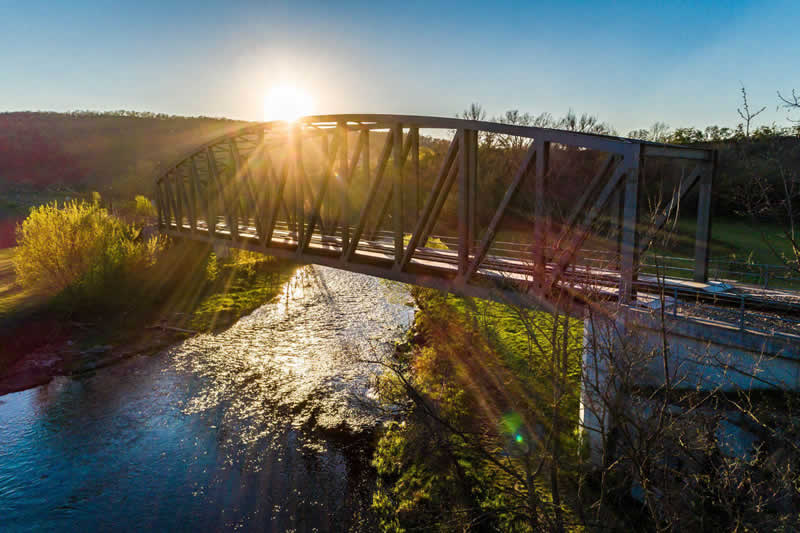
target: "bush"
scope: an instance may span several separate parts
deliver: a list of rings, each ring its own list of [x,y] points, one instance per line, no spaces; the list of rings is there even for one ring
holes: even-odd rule
[[[18,249],[14,261],[18,281],[25,287],[37,290],[49,295],[62,297],[70,309],[85,303],[96,305],[120,303],[135,274],[153,264],[164,243],[161,237],[153,237],[145,241],[135,229],[94,203],[71,201],[62,206],[52,203],[33,208],[28,216],[17,228]]]
[[[136,195],[134,202],[134,212],[137,220],[146,220],[156,216],[156,210],[151,201],[146,197],[142,195]]]

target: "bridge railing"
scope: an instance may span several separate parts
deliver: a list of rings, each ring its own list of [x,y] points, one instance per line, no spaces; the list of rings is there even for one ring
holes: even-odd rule
[[[586,276],[584,247],[598,239],[608,241],[620,300],[631,300],[642,257],[667,222],[675,218],[679,206],[696,191],[697,217],[692,279],[705,280],[708,276],[709,205],[716,154],[712,150],[660,144],[589,133],[435,117],[384,115],[328,115],[302,118],[293,123],[277,122],[249,125],[199,147],[162,171],[156,179],[155,196],[161,229],[173,235],[243,247],[269,253],[467,293],[480,294],[501,281],[543,299],[552,298],[572,276]],[[447,251],[431,244],[431,235],[445,235]],[[651,202],[646,195],[668,198],[666,202]],[[520,243],[508,242],[507,234],[520,235]]]

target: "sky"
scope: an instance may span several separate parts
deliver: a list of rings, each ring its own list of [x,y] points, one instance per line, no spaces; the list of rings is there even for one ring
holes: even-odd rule
[[[131,110],[265,120],[264,99],[273,86],[296,86],[310,95],[310,113],[386,113],[454,116],[476,101],[492,116],[510,109],[561,116],[570,109],[594,114],[623,133],[661,121],[675,127],[736,126],[743,83],[755,108],[767,107],[756,123],[787,125],[787,111],[778,108],[777,91],[800,90],[800,2],[703,1],[687,2],[437,2],[433,1],[215,2],[169,0],[122,3],[53,0],[49,2],[0,0],[0,111],[31,110]]]

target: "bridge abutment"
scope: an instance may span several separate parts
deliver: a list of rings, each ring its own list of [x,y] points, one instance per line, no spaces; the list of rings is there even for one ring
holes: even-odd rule
[[[670,409],[681,411],[684,407],[679,399],[690,394],[732,394],[760,392],[800,391],[800,338],[789,336],[776,336],[705,321],[666,316],[630,307],[619,307],[619,311],[612,315],[599,316],[588,312],[584,322],[584,344],[580,418],[584,442],[592,465],[601,466],[614,455],[620,424],[632,419],[646,419],[666,398]],[[755,438],[737,428],[738,414],[716,411],[722,419],[716,438],[727,443],[728,448],[745,454]]]

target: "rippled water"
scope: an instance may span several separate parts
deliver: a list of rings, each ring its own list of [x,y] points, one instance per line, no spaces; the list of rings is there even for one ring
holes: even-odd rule
[[[375,425],[379,415],[371,404],[370,382],[378,366],[366,361],[383,358],[410,323],[413,312],[405,289],[372,278],[319,267],[302,268],[286,286],[279,302],[265,305],[221,334],[196,336],[166,352],[151,357],[139,357],[79,378],[58,378],[46,386],[0,397],[0,531],[55,529],[86,530],[140,530],[145,528],[192,530],[233,529],[279,531],[342,530],[359,524],[369,503],[372,478],[369,468],[368,439],[357,436]]]

